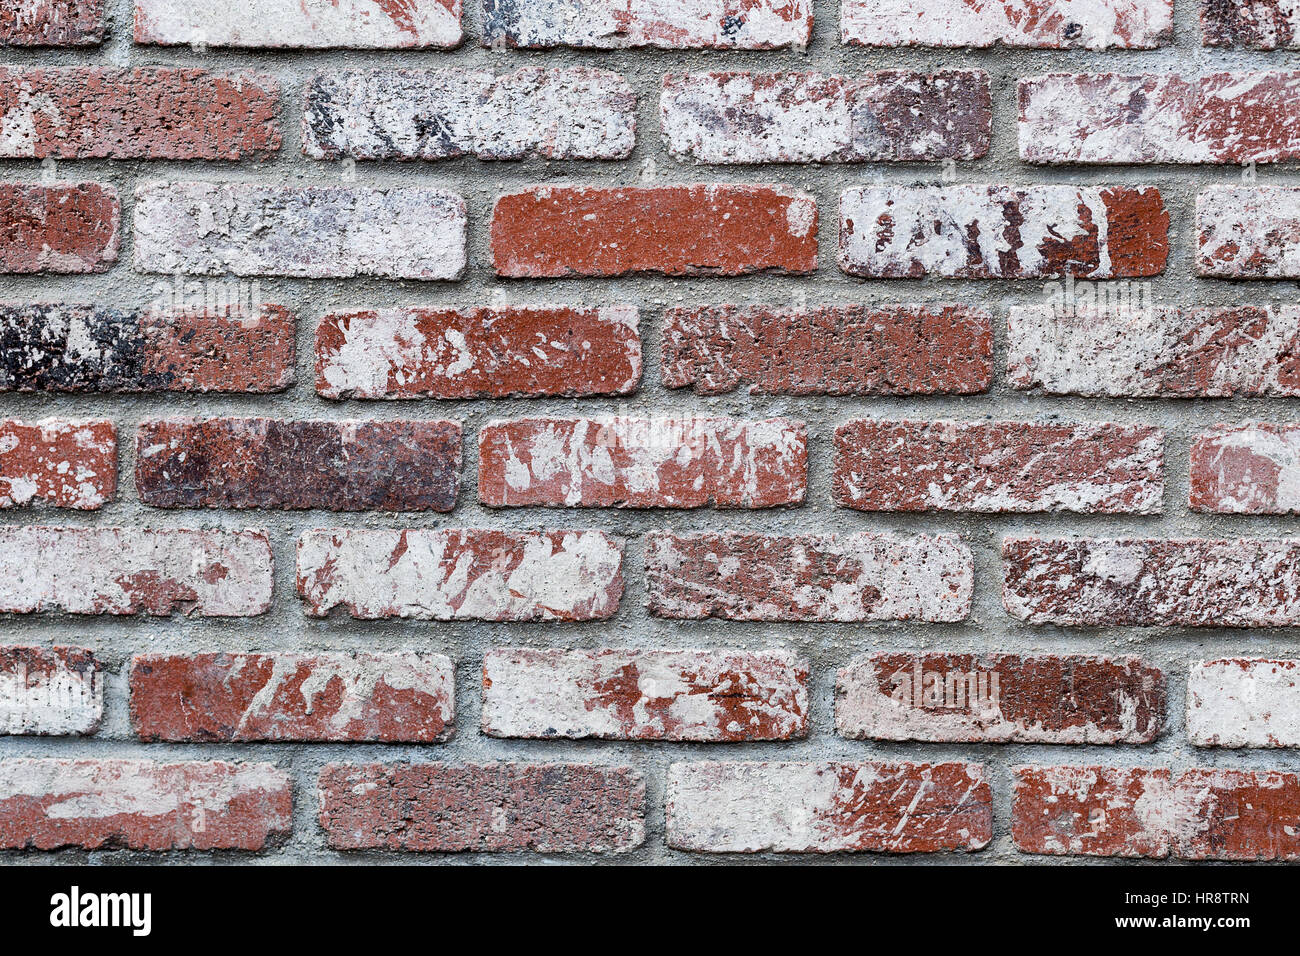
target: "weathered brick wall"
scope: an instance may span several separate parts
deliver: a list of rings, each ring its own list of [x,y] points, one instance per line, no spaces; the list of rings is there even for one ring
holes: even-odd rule
[[[1082,861],[1085,856],[1300,860],[1300,510],[1300,114],[1300,17],[1272,0],[581,0],[70,0],[0,4],[0,860],[450,860],[439,852],[675,863],[784,852],[918,854],[923,860]]]

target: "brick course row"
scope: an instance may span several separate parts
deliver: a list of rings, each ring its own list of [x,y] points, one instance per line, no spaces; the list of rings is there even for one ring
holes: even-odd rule
[[[787,651],[547,650],[506,648],[489,650],[482,663],[482,732],[500,738],[647,740],[722,742],[795,739],[808,734],[810,665]],[[135,657],[129,673],[132,727],[144,741],[314,741],[441,742],[450,738],[455,720],[452,663],[442,655],[401,652],[385,654],[267,654],[263,653],[147,654]],[[1166,704],[1165,675],[1136,657],[876,653],[859,656],[837,674],[836,728],[845,738],[901,741],[1076,744],[1150,744],[1163,730]],[[1188,737],[1196,746],[1300,747],[1300,661],[1230,657],[1191,664],[1187,697]],[[6,691],[0,727],[9,735],[95,734],[105,706],[102,663],[85,648],[8,646],[0,650],[0,679]]]
[[[694,6],[690,17],[666,0],[584,2],[552,0],[505,4],[484,0],[483,45],[540,48],[563,46],[604,49],[648,46],[668,48],[765,49],[807,45],[812,33],[812,4],[807,0],[714,0]],[[1143,0],[1121,3],[1054,2],[1013,3],[1003,0],[973,6],[964,0],[894,0],[884,5],[866,0],[847,0],[841,9],[840,36],[843,43],[882,46],[1089,48],[1144,49],[1171,42],[1173,0]],[[264,0],[256,17],[245,16],[239,7],[213,0],[135,0],[134,40],[142,44],[285,48],[420,48],[456,46],[462,39],[462,0],[420,0],[390,9],[359,0]],[[19,46],[77,46],[101,43],[105,34],[103,0],[36,0],[0,16],[0,44]],[[1202,42],[1208,46],[1236,46],[1258,49],[1294,48],[1300,41],[1300,17],[1287,6],[1264,0],[1202,0]]]
[[[313,159],[434,160],[469,155],[484,159],[626,159],[634,146],[636,94],[621,75],[601,70],[528,68],[503,75],[462,69],[330,71],[314,75],[304,95],[302,152]],[[708,72],[664,75],[660,100],[661,127],[670,153],[702,163],[977,160],[988,152],[992,123],[989,78],[982,70],[946,70],[930,74],[895,70],[849,76],[815,73]],[[0,67],[0,108],[7,124],[0,148],[2,158],[235,160],[264,157],[281,150],[280,89],[274,77],[250,72],[170,68]],[[1035,163],[1192,163],[1283,162],[1299,155],[1290,110],[1300,73],[1259,71],[1187,77],[1170,74],[1052,74],[1019,81],[1021,159]]]
[[[978,852],[993,840],[992,789],[981,763],[835,762],[673,762],[666,773],[667,844],[672,849],[707,853]],[[414,852],[511,851],[617,853],[635,849],[645,840],[646,791],[643,775],[627,766],[514,762],[487,764],[329,764],[318,776],[319,823],[330,847],[343,851],[381,849]],[[1300,857],[1300,840],[1295,836],[1300,777],[1285,772],[1069,765],[1015,767],[1011,835],[1015,847],[1025,853],[1208,860],[1294,860]],[[121,848],[149,850],[262,850],[289,837],[294,797],[288,775],[269,763],[198,762],[163,764],[145,760],[12,759],[0,761],[0,846],[8,849]]]
[[[947,70],[929,74],[894,69],[849,77],[811,72],[708,72],[664,75],[660,100],[661,127],[670,153],[702,164],[974,160],[988,153],[992,121],[989,77],[983,70]],[[527,68],[506,74],[450,68],[322,72],[313,77],[304,95],[302,152],[313,159],[434,160],[469,155],[484,159],[626,159],[634,146],[636,94],[621,75],[602,70]],[[170,68],[0,67],[0,108],[7,124],[0,145],[2,158],[235,160],[265,157],[281,150],[280,87],[271,75]],[[1300,156],[1294,107],[1300,72],[1254,71],[1189,77],[1175,74],[1051,74],[1019,80],[1019,154],[1025,162],[1106,164],[1286,162]]]
[[[836,429],[833,498],[838,506],[864,511],[1160,513],[1164,491],[1164,435],[1159,429],[1141,425],[855,419]],[[808,437],[803,423],[789,419],[666,418],[603,417],[490,420],[478,433],[478,499],[488,507],[768,508],[805,502]],[[312,509],[343,511],[452,511],[458,499],[461,467],[461,427],[453,421],[292,421],[258,418],[170,418],[143,422],[137,431],[135,483],[141,502],[157,508]],[[49,419],[39,422],[0,420],[0,508],[40,505],[96,510],[115,499],[117,475],[117,433],[112,421]],[[1190,506],[1204,512],[1285,514],[1300,511],[1294,473],[1300,426],[1255,423],[1217,427],[1194,438],[1190,460]]]
[[[672,307],[662,320],[661,375],[664,386],[713,396],[744,388],[751,394],[804,396],[978,394],[993,386],[993,317],[988,311],[959,304],[826,305],[799,309],[762,305]],[[633,394],[642,381],[642,341],[637,307],[620,304],[596,307],[524,306],[453,309],[406,308],[329,313],[318,322],[315,338],[315,390],[328,399],[456,399]],[[1097,298],[1107,287],[1081,282],[1055,285],[1064,305],[1011,306],[1006,317],[1007,384],[1018,390],[1093,397],[1166,398],[1294,397],[1300,394],[1300,306],[1130,307],[1135,291],[1120,289],[1118,313]],[[280,305],[205,309],[201,301],[193,308],[154,308],[138,311],[69,303],[0,304],[0,391],[262,393],[282,391],[294,384],[296,316]],[[171,281],[158,287],[171,295]]]
[[[483,657],[481,731],[497,738],[645,740],[724,742],[797,739],[808,735],[810,664],[787,650],[541,650],[498,647]],[[141,741],[445,742],[456,724],[452,662],[443,655],[401,652],[384,654],[205,653],[194,655],[142,654],[132,660],[128,679],[132,728]],[[1136,657],[915,654],[884,652],[857,657],[837,675],[836,728],[849,739],[1076,744],[1150,744],[1164,729],[1165,675]],[[0,653],[0,676],[6,688],[4,731],[9,734],[95,734],[104,708],[102,664],[88,648],[12,646]],[[1189,715],[1226,696],[1240,700],[1235,708],[1211,708],[1201,720],[1218,725],[1214,735],[1194,725],[1190,733],[1197,745],[1283,746],[1300,740],[1291,717],[1297,697],[1293,662],[1239,659],[1193,664]]]
[[[679,620],[960,622],[969,616],[974,585],[973,553],[958,535],[875,533],[774,535],[734,532],[652,532],[644,537],[647,605],[653,616]],[[426,620],[563,621],[608,619],[617,612],[624,587],[622,541],[601,531],[510,532],[481,529],[431,530],[319,530],[306,532],[298,539],[297,588],[307,614],[321,617],[342,606],[357,619],[413,618]],[[1300,541],[1294,538],[1168,539],[1006,537],[1002,542],[1004,607],[1011,616],[1029,623],[1085,627],[1300,627]],[[28,526],[0,528],[0,613],[64,612],[69,614],[247,616],[265,613],[273,602],[270,539],[265,531],[236,532]]]
[[[466,267],[466,207],[460,196],[436,188],[288,187],[246,184],[156,182],[136,189],[134,268],[160,274],[457,280]],[[846,189],[841,198],[839,268],[861,278],[1044,278],[1129,279],[1155,276],[1166,268],[1169,217],[1156,187],[871,186]],[[504,278],[603,277],[647,272],[673,276],[816,272],[818,208],[812,197],[782,187],[719,185],[647,187],[540,187],[498,197],[490,226],[493,269]],[[39,186],[0,183],[0,272],[89,273],[110,269],[118,254],[120,207],[115,189],[94,184]],[[1288,239],[1300,222],[1300,189],[1284,187],[1208,187],[1197,198],[1198,274],[1226,279],[1300,278],[1300,248]],[[206,225],[216,215],[230,227],[217,234]]]

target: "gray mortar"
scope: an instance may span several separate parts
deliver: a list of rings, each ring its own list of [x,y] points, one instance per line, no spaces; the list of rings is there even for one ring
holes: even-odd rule
[[[1163,628],[1066,629],[1023,625],[1001,609],[999,540],[1008,533],[1168,537],[1295,534],[1300,518],[1196,516],[1188,511],[1187,451],[1193,435],[1212,424],[1248,420],[1295,421],[1297,404],[1287,399],[1184,400],[1051,397],[1013,391],[1004,382],[1007,307],[1044,301],[1041,281],[852,280],[835,267],[839,191],[869,182],[939,183],[941,164],[698,166],[673,160],[660,139],[659,78],[668,71],[805,70],[854,74],[874,69],[968,67],[989,71],[993,95],[993,141],[985,159],[957,165],[958,182],[1155,184],[1173,218],[1170,264],[1153,285],[1158,306],[1295,302],[1296,282],[1229,282],[1194,278],[1194,199],[1199,188],[1241,179],[1238,167],[1031,167],[1017,160],[1016,79],[1048,72],[1201,72],[1294,67],[1296,55],[1201,48],[1197,0],[1176,0],[1175,43],[1153,51],[879,50],[840,45],[838,0],[816,0],[813,43],[801,51],[493,51],[480,47],[481,0],[467,0],[464,43],[455,51],[277,52],[132,46],[130,0],[110,0],[110,39],[98,50],[0,52],[10,65],[170,65],[269,71],[282,85],[283,150],[269,162],[69,161],[58,164],[59,180],[112,183],[123,199],[123,240],[119,263],[102,276],[0,276],[0,301],[69,301],[128,307],[151,302],[161,278],[132,272],[132,190],[139,181],[196,179],[302,185],[340,183],[343,166],[301,156],[301,93],[314,71],[337,68],[594,66],[624,74],[639,96],[637,149],[626,162],[485,162],[474,159],[356,165],[356,185],[436,185],[464,195],[469,209],[469,266],[460,282],[261,279],[263,297],[298,314],[298,385],[272,396],[2,394],[0,416],[21,418],[105,416],[117,423],[121,448],[118,499],[97,513],[21,509],[2,514],[5,523],[80,526],[266,528],[273,536],[276,604],[263,618],[222,620],[10,615],[4,643],[77,644],[95,649],[108,670],[104,727],[94,738],[0,737],[0,757],[25,756],[269,761],[291,773],[295,790],[294,833],[285,844],[261,854],[96,852],[0,853],[0,863],[96,862],[401,863],[583,862],[694,863],[759,861],[929,865],[957,862],[1104,864],[1112,861],[1020,855],[1009,838],[1012,767],[1021,763],[1297,769],[1296,751],[1196,749],[1186,742],[1184,705],[1188,662],[1226,655],[1296,656],[1300,631]],[[835,508],[830,501],[833,431],[840,422],[859,417],[1148,422],[1166,430],[1167,485],[1162,516],[866,514]],[[636,414],[709,412],[744,417],[789,416],[808,422],[810,443],[807,504],[773,511],[489,510],[476,503],[477,431],[490,418]],[[806,740],[780,743],[717,744],[495,740],[479,733],[480,665],[485,648],[514,645],[537,647],[787,647],[812,663],[811,728]],[[133,486],[135,428],[143,419],[176,414],[302,418],[452,418],[464,423],[466,453],[459,507],[450,515],[151,510],[140,503]],[[626,398],[331,403],[314,394],[313,329],[323,313],[340,307],[486,305],[494,298],[508,304],[634,304],[640,308],[645,368],[642,389]],[[662,308],[681,304],[963,302],[991,310],[996,328],[996,379],[989,393],[970,397],[751,397],[742,392],[711,398],[663,388],[658,370]],[[709,856],[669,850],[664,841],[665,780],[670,762],[698,760],[867,760],[982,761],[994,792],[994,839],[976,855]],[[316,527],[599,528],[626,538],[626,594],[614,620],[582,624],[313,620],[306,617],[294,590],[294,548],[299,532]],[[819,272],[807,277],[502,280],[491,272],[488,231],[494,196],[537,183],[624,185],[642,183],[782,183],[815,195],[821,212]],[[409,650],[447,653],[456,664],[456,734],[448,744],[424,746],[353,744],[144,744],[131,738],[125,676],[133,653],[239,651]],[[857,654],[877,650],[1138,654],[1167,672],[1169,705],[1166,733],[1150,746],[972,745],[849,741],[833,733],[835,672]],[[649,617],[643,578],[645,532],[730,529],[779,533],[856,531],[959,532],[975,553],[976,587],[970,620],[957,625],[679,622]],[[317,821],[316,773],[326,762],[588,761],[630,765],[645,774],[648,836],[643,847],[623,855],[337,853],[329,849]],[[1296,163],[1258,168],[1259,184],[1300,185]],[[39,181],[39,161],[0,161],[2,179]]]

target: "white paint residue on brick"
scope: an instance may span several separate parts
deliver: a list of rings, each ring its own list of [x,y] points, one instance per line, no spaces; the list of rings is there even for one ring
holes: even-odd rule
[[[1192,663],[1188,676],[1187,729],[1190,742],[1196,746],[1245,747],[1300,747],[1300,660],[1226,659]]]
[[[392,616],[439,620],[533,620],[582,615],[607,616],[621,592],[621,550],[613,539],[599,532],[564,532],[555,537],[537,532],[514,535],[513,547],[521,548],[517,560],[504,551],[492,557],[476,543],[481,531],[356,531],[345,532],[313,531],[301,536],[298,553],[299,588],[312,614],[322,614],[339,605],[347,605],[359,619]]]
[[[95,668],[75,669],[52,653],[47,656],[48,674],[45,667],[31,668],[21,664],[10,669],[0,670],[0,734],[70,735],[91,733],[99,725],[103,710],[103,685],[99,670]]]
[[[670,806],[670,834],[715,852],[795,852],[815,849],[823,851],[846,848],[844,836],[825,824],[824,819],[831,811],[840,788],[835,765],[810,763],[752,764],[738,762],[729,764],[705,763],[677,763],[670,766],[667,799]]]
[[[245,184],[157,182],[137,187],[135,214],[135,265],[140,271],[172,274],[351,278],[361,276],[431,280],[459,278],[465,266],[466,207],[459,195],[423,186],[381,189],[313,186],[297,187]]]
[[[456,45],[461,40],[460,3],[425,2],[400,4],[401,16],[391,13],[397,5],[379,0],[136,0],[136,26],[139,43],[198,44],[238,47],[444,47]]]
[[[376,688],[381,684],[394,691],[408,691],[447,702],[448,712],[443,714],[444,722],[453,723],[451,686],[453,665],[444,655],[425,655],[407,652],[381,655],[361,654],[273,655],[271,676],[248,703],[236,729],[236,738],[249,721],[263,718],[271,711],[286,682],[292,680],[305,664],[310,671],[299,687],[303,705],[308,715],[316,709],[318,697],[329,692],[335,683],[342,689],[338,707],[329,717],[328,727],[343,735],[352,722],[364,718],[371,707]],[[261,658],[237,656],[231,664],[232,673],[237,675],[249,664]]]
[[[490,650],[484,659],[483,729],[494,736],[638,739],[725,740],[728,732],[744,729],[729,726],[720,698],[744,698],[744,728],[763,720],[774,721],[776,735],[795,733],[806,718],[807,692],[798,675],[807,666],[786,651],[740,652],[688,650],[620,651],[541,651],[519,648]],[[639,697],[629,705],[625,695],[630,674],[635,674]],[[727,679],[728,674],[750,678],[741,687]],[[672,727],[659,712],[665,709]]]
[[[876,46],[988,47],[999,43],[1015,47],[1151,48],[1167,41],[1172,30],[1172,0],[845,0],[841,8],[841,41]]]
[[[106,818],[122,815],[161,817],[196,808],[211,812],[223,812],[233,800],[260,792],[269,793],[285,790],[289,785],[288,774],[268,763],[157,764],[151,761],[129,760],[70,761],[31,759],[16,759],[0,762],[0,802],[17,797],[54,798],[44,806],[44,815],[51,819]],[[190,823],[188,815],[177,823]]]
[[[163,603],[173,612],[190,610],[206,616],[248,616],[262,614],[270,607],[272,590],[271,551],[265,534],[254,532],[229,533],[197,530],[63,529],[36,527],[11,527],[0,530],[0,608],[21,613],[56,609],[78,614],[135,614],[154,592],[171,598]]]

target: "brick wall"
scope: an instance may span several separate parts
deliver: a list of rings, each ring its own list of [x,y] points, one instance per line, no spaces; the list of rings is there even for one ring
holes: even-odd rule
[[[1218,861],[1300,859],[1300,572],[1300,302],[1299,18],[1263,0],[1107,0],[977,5],[959,0],[409,0],[29,0],[0,8],[0,861],[250,859],[276,861],[437,860],[440,853],[679,863],[770,853],[907,853],[975,862],[1146,856]]]

